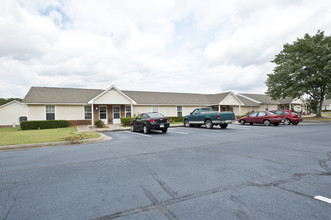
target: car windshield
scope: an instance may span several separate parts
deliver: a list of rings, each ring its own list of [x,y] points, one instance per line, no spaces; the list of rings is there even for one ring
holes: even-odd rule
[[[163,118],[164,116],[160,113],[149,113],[148,116],[149,114],[150,118]]]

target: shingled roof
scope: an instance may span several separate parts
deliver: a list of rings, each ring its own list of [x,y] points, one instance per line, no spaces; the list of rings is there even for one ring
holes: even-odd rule
[[[254,94],[240,93],[239,95],[238,93],[240,99],[244,97],[245,99],[245,97],[249,99],[254,100],[261,103],[262,104],[287,104],[291,103],[294,99],[294,98],[287,97],[283,99],[273,100],[272,100],[270,96],[263,94]]]
[[[228,96],[231,92],[220,93],[216,94],[205,94],[183,93],[161,92],[132,91],[131,91],[121,90],[121,92],[128,96],[138,104],[144,104],[148,105],[152,104],[169,105],[173,104],[188,105],[216,105]],[[23,100],[23,103],[30,104],[75,104],[85,104],[106,90],[94,89],[63,88],[47,87],[31,87],[31,88]]]
[[[28,104],[46,103],[53,104],[51,103],[72,104],[85,104],[93,98],[104,91],[104,90],[92,89],[88,89],[66,88],[43,87],[31,87],[31,88],[25,97],[22,102]]]

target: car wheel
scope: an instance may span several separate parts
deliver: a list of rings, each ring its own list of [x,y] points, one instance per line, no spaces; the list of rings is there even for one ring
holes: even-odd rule
[[[135,132],[135,130],[134,125],[131,125],[131,131],[134,132]]]
[[[289,119],[287,117],[284,122],[284,125],[290,125],[291,123]]]
[[[167,128],[163,128],[165,129],[162,129],[162,133],[167,133]]]
[[[271,124],[269,120],[265,120],[264,123],[265,126],[270,126]]]
[[[190,127],[190,124],[188,120],[186,118],[184,121],[184,126],[186,127]]]
[[[278,123],[274,123],[274,126],[278,126],[280,124]]]
[[[212,124],[211,120],[207,119],[205,122],[205,126],[208,130],[209,129],[213,128],[213,124]]]
[[[250,123],[250,125],[253,125],[253,123]]]
[[[291,124],[296,125],[300,124],[298,123],[300,122],[294,122]]]
[[[143,129],[143,133],[146,134],[148,134],[150,132],[146,125],[144,125]]]
[[[240,124],[243,125],[245,125],[246,121],[245,123],[245,120],[240,120]]]
[[[228,124],[220,124],[221,129],[223,129],[227,128]]]

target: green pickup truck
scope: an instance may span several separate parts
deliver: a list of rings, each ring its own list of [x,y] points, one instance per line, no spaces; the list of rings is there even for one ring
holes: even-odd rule
[[[201,125],[205,125],[205,127],[209,129],[213,128],[214,125],[220,125],[221,128],[227,128],[228,124],[234,122],[235,122],[235,116],[233,112],[219,112],[213,111],[211,107],[207,108],[198,108],[196,109],[188,115],[184,116],[184,125],[185,127],[189,127],[193,125],[200,127]]]

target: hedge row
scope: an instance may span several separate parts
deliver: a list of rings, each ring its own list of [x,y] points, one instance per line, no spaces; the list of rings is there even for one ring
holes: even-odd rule
[[[176,116],[178,117],[175,116],[173,117],[166,117],[169,119],[170,123],[175,122],[183,122],[183,118],[185,117],[181,116]]]
[[[123,126],[130,126],[132,122],[134,119],[135,118],[127,117],[123,117],[122,119],[121,117],[121,122]]]
[[[20,124],[21,129],[24,130],[42,129],[60,128],[69,127],[69,121],[65,120],[45,120],[41,121],[22,121]]]

